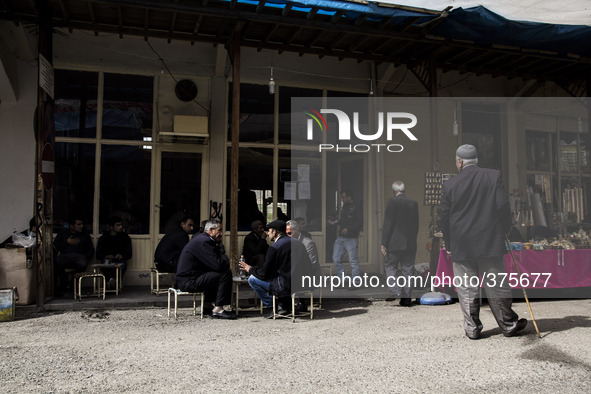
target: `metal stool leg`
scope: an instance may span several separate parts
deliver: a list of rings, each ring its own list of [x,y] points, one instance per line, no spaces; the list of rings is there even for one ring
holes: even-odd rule
[[[171,303],[170,305],[171,299],[171,290],[173,289],[169,289],[168,292],[168,317],[170,320],[170,311]]]

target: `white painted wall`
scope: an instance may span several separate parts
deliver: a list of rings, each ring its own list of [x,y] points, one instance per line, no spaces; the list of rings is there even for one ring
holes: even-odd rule
[[[19,96],[17,101],[9,101],[3,100],[0,104],[0,211],[0,240],[4,240],[15,230],[21,231],[28,228],[28,223],[34,212],[35,166],[34,114],[37,96],[37,69],[35,64],[17,59]]]

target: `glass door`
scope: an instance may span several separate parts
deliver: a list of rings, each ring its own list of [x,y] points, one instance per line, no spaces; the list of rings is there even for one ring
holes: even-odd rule
[[[196,222],[195,231],[198,231],[201,220],[208,218],[207,205],[205,189],[205,149],[201,147],[186,147],[170,149],[163,148],[158,152],[157,169],[157,175],[156,202],[154,211],[155,215],[154,221],[157,229],[156,234],[164,234],[176,227],[184,216],[189,216]]]

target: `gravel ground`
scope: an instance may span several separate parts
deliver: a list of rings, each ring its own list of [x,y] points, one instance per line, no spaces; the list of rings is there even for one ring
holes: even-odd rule
[[[323,310],[316,312],[314,319],[268,320],[256,314],[244,314],[235,322],[190,316],[191,308],[181,309],[178,321],[167,319],[166,309],[159,308],[32,314],[17,317],[16,321],[0,323],[0,378],[3,392],[209,392],[216,390],[231,392],[473,392],[591,392],[591,337],[590,300],[533,301],[532,306],[543,338],[538,339],[524,301],[513,304],[517,313],[530,321],[523,335],[511,338],[502,337],[487,306],[482,308],[481,317],[484,324],[483,338],[475,342],[463,336],[460,305],[399,307],[397,302],[352,300],[326,300]]]

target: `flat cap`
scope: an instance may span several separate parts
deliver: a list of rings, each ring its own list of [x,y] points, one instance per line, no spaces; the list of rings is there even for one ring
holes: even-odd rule
[[[477,157],[477,152],[476,148],[472,145],[468,144],[464,144],[459,147],[456,152],[456,156],[461,159],[465,160],[476,159]]]
[[[276,220],[271,222],[266,225],[266,229],[274,229],[280,232],[285,233],[286,231],[286,222],[282,220]]]

